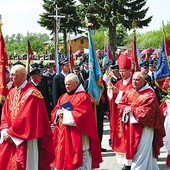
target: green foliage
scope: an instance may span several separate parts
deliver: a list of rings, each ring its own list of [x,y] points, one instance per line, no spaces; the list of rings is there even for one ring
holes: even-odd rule
[[[125,42],[125,37],[127,36],[127,32],[124,26],[120,24],[118,24],[116,30],[116,38],[117,42],[116,40],[116,46],[124,46]]]
[[[101,50],[104,49],[104,43],[105,39],[104,32],[103,30],[98,30],[100,31],[95,31],[92,36],[93,37],[93,41],[95,45],[95,48],[96,50],[99,49]]]
[[[136,20],[137,27],[141,28],[148,25],[152,18],[152,16],[146,18],[146,14],[148,10],[148,7],[144,8],[147,1],[145,0],[121,0],[117,1],[103,0],[78,0],[82,3],[78,7],[79,14],[81,19],[85,18],[85,15],[88,19],[88,20],[94,24],[94,28],[97,29],[101,26],[105,27],[108,31],[109,43],[111,47],[112,53],[115,54],[116,46],[119,43],[117,35],[117,25],[119,24],[123,26],[127,29],[131,29],[132,27],[132,22]],[[119,40],[122,41],[122,39]]]
[[[161,45],[163,38],[164,34],[163,33],[163,29],[161,28],[158,30],[150,31],[145,33],[139,34],[141,33],[137,33],[136,38],[137,36],[137,43],[139,48],[160,48],[161,46]],[[130,47],[132,42],[133,37],[133,33],[129,34],[126,38],[125,36],[125,43],[127,47]],[[166,37],[169,41],[170,39],[170,22],[168,23],[164,26],[164,28],[166,35]],[[169,43],[170,45],[170,40]]]
[[[167,91],[167,95],[162,95],[162,99],[161,102],[165,100],[170,100],[170,88],[168,88]]]
[[[38,22],[41,26],[47,28],[49,31],[50,29],[52,33],[57,33],[55,32],[63,33],[64,42],[64,46],[65,54],[67,53],[67,33],[75,33],[75,34],[79,33],[79,28],[81,25],[81,23],[79,17],[77,13],[76,5],[76,1],[74,0],[43,0],[44,2],[43,6],[45,13],[44,11],[41,15],[40,13],[40,18]],[[57,17],[58,15],[57,22],[56,23],[56,4],[57,6]],[[61,16],[62,16],[62,18],[58,17]],[[56,30],[57,27],[57,32]]]
[[[15,35],[14,33],[11,37],[7,36],[5,37],[6,47],[7,52],[10,57],[14,55],[18,55],[27,54],[28,52],[28,38],[30,41],[31,47],[34,53],[39,54],[43,54],[45,53],[43,45],[43,41],[44,42],[48,40],[49,40],[49,36],[47,34],[43,34],[29,33],[30,34],[24,37],[23,35],[19,34]]]
[[[108,32],[106,28],[101,27],[101,28],[95,31],[94,32],[92,36],[93,36],[93,39],[95,46],[96,49],[100,49],[100,50],[104,49],[104,47],[109,38],[108,37]],[[116,40],[117,38],[116,46],[124,46],[125,42],[125,38],[127,35],[126,29],[121,25],[117,25],[117,31]]]

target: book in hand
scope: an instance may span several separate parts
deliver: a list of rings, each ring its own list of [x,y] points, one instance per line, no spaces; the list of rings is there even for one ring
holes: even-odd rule
[[[70,103],[69,101],[61,105],[61,107],[69,111],[72,111],[73,109],[73,105],[72,107],[71,101]]]

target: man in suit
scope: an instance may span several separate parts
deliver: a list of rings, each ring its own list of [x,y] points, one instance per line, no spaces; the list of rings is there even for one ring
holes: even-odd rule
[[[48,84],[44,81],[42,81],[42,75],[40,69],[35,68],[29,73],[30,77],[30,81],[41,93],[44,99],[48,114],[49,120],[50,122],[51,120],[51,112],[53,108],[52,100],[48,86]]]
[[[88,59],[85,59],[83,63],[83,68],[78,74],[79,79],[81,84],[84,85],[85,81],[88,79],[89,75],[88,61]]]
[[[56,105],[59,98],[62,94],[66,93],[66,89],[64,83],[65,76],[69,73],[70,69],[69,63],[68,59],[65,59],[61,61],[60,62],[59,64],[61,68],[61,73],[57,74],[53,77],[52,90],[52,97],[54,106]]]

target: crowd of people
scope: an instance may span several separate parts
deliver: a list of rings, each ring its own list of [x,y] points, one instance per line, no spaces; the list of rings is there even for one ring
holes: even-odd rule
[[[110,123],[110,137],[108,144],[116,155],[117,163],[125,165],[121,170],[159,170],[157,159],[160,153],[160,148],[165,144],[167,151],[167,166],[170,166],[170,145],[169,112],[170,90],[168,94],[170,86],[170,79],[166,79],[164,86],[168,91],[163,93],[168,95],[162,99],[162,91],[158,88],[154,82],[154,73],[156,66],[152,60],[144,60],[140,63],[140,70],[135,72],[132,68],[132,63],[128,54],[122,54],[116,61],[112,61],[104,65],[100,63],[101,69],[103,88],[99,102],[96,104],[94,100],[88,93],[89,66],[87,57],[71,72],[70,65],[68,59],[61,60],[59,64],[61,72],[57,73],[55,64],[49,62],[44,67],[43,62],[31,64],[29,73],[26,72],[26,68],[24,64],[19,61],[6,70],[6,84],[9,91],[5,101],[1,102],[0,149],[0,169],[13,170],[49,170],[53,167],[57,170],[87,170],[99,168],[102,161],[102,152],[108,152],[102,147],[103,127],[103,122],[106,115]]]

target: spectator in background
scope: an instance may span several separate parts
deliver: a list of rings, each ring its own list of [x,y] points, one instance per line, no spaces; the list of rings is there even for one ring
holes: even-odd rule
[[[53,77],[52,92],[52,97],[54,106],[56,105],[59,98],[62,94],[66,93],[66,89],[64,83],[65,76],[70,72],[70,68],[68,59],[63,59],[65,60],[61,60],[59,64],[61,68],[61,73],[57,74]]]
[[[121,76],[119,72],[119,68],[118,64],[113,64],[115,65],[110,65],[109,77],[110,81],[112,84],[113,85],[115,85],[117,81],[119,81],[121,78]]]
[[[152,59],[150,59],[149,62],[149,70],[148,74],[151,78],[153,82],[155,81],[154,72],[156,68],[155,61]]]
[[[52,80],[54,76],[54,66],[53,68],[54,64],[55,63],[49,63],[51,62],[48,63],[45,65],[46,69],[46,73],[45,71],[44,76],[48,77],[51,81]]]
[[[160,92],[158,88],[155,84],[154,79],[155,81],[153,73],[150,77],[149,72],[149,61],[147,60],[143,60],[140,64],[141,72],[144,76],[146,81],[147,81],[148,84],[152,87],[156,94],[159,102],[161,98],[161,96]]]
[[[85,81],[89,78],[89,70],[88,59],[86,58],[83,62],[83,67],[84,68],[80,69],[80,71],[78,75],[79,79],[81,84],[84,85]]]
[[[41,93],[44,99],[46,107],[48,114],[49,120],[51,123],[51,112],[53,108],[52,100],[49,89],[48,84],[43,81],[42,80],[43,77],[42,76],[40,69],[37,69],[36,67],[29,73],[30,77],[30,81]]]

